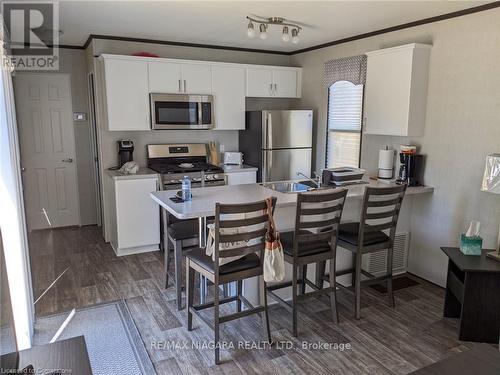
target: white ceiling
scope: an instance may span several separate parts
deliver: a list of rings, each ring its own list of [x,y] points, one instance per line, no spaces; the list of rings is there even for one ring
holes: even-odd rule
[[[384,28],[481,5],[489,1],[264,1],[75,1],[61,0],[60,5],[60,27],[63,31],[59,44],[74,45],[82,45],[90,34],[96,34],[192,43],[283,51],[292,51]],[[281,28],[271,27],[269,38],[264,41],[258,38],[250,39],[246,36],[247,21],[244,16],[252,14],[268,17],[279,16],[306,24],[300,36],[301,40],[299,44],[285,43],[281,41]]]

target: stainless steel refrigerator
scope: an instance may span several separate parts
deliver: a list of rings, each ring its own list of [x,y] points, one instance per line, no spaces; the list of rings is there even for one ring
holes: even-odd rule
[[[239,132],[239,150],[243,153],[244,163],[259,168],[257,176],[259,182],[264,182],[297,179],[297,171],[310,177],[311,173],[312,149],[312,123],[313,115],[312,110],[266,110],[264,111],[246,111],[246,129]]]

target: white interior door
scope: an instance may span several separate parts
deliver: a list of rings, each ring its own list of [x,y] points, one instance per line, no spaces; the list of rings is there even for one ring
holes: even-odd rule
[[[49,224],[44,209],[53,227],[80,225],[75,152],[74,133],[72,117],[72,107],[69,76],[65,74],[57,74],[18,74],[14,80],[14,88],[19,134],[24,194],[28,226],[29,230],[48,228]]]

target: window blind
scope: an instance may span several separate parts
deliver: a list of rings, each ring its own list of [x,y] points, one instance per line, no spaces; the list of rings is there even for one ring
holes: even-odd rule
[[[347,81],[338,81],[331,86],[329,90],[328,121],[328,130],[353,131],[359,132],[361,129],[363,92],[363,85],[355,85]]]

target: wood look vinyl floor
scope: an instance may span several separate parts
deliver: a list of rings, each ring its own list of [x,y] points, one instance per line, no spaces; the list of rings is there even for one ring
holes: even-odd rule
[[[104,242],[99,227],[84,227],[30,232],[31,262],[35,299],[65,270],[58,282],[36,303],[36,315],[41,316],[123,298],[126,302],[158,374],[336,374],[406,374],[444,358],[455,352],[466,350],[475,344],[457,341],[457,320],[442,318],[444,290],[417,278],[419,284],[395,292],[396,308],[388,308],[386,296],[371,288],[363,288],[361,320],[354,319],[349,296],[338,291],[340,324],[333,324],[327,299],[308,299],[299,306],[299,338],[294,338],[291,333],[291,315],[279,306],[270,307],[270,317],[273,340],[277,343],[271,348],[263,347],[264,334],[259,315],[255,315],[222,325],[221,339],[226,343],[221,352],[222,365],[213,365],[212,332],[194,317],[194,331],[188,332],[186,328],[186,312],[177,310],[173,284],[166,291],[163,287],[163,255],[159,252],[122,257],[116,257],[110,246]],[[235,311],[236,306],[229,304],[222,311]]]

